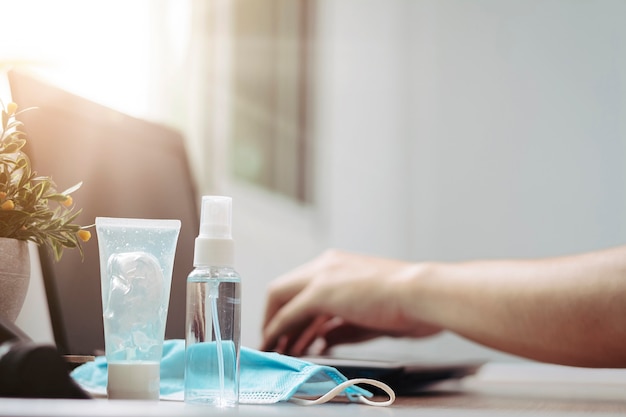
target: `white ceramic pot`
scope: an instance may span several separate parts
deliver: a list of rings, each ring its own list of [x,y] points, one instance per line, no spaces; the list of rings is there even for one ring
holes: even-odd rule
[[[19,315],[27,293],[30,280],[30,260],[28,242],[10,238],[0,238],[0,317],[13,323]]]

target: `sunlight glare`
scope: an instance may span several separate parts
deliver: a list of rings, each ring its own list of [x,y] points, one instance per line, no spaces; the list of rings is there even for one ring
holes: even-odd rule
[[[154,19],[159,7],[167,6],[167,1],[141,0],[90,0],[22,0],[16,1],[0,0],[1,15],[0,20],[0,71],[12,66],[25,67],[42,75],[69,90],[131,114],[144,115],[149,114],[151,102],[157,99],[158,91],[152,91],[159,80],[159,69],[154,67],[156,63],[163,62],[158,42],[164,36],[153,36],[166,28],[154,27],[163,19]]]

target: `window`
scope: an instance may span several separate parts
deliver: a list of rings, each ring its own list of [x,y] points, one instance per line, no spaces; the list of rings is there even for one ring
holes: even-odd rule
[[[0,30],[3,41],[0,51],[0,71],[12,67],[25,68],[58,85],[80,95],[135,116],[161,121],[182,128],[182,117],[174,111],[185,101],[179,79],[184,79],[185,57],[190,34],[189,27],[192,1],[174,0],[103,0],[86,2],[82,0],[21,0],[9,2],[2,9],[4,18]]]
[[[231,167],[234,177],[254,184],[305,203],[310,201],[311,187],[310,169],[311,153],[309,133],[307,129],[310,104],[310,71],[311,3],[307,0],[257,0],[253,1],[237,0],[232,3],[232,29],[234,34],[232,42],[232,98],[230,138],[231,142]]]

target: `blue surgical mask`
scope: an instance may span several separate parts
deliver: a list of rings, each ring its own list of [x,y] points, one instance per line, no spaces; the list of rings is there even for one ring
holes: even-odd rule
[[[289,401],[304,405],[318,404],[326,402],[339,395],[345,396],[352,401],[381,406],[390,405],[395,399],[395,394],[390,387],[379,381],[368,379],[348,379],[335,368],[316,364],[289,356],[242,347],[240,351],[240,379],[239,402],[243,404],[269,404],[285,401]],[[183,400],[184,372],[184,340],[167,340],[164,344],[160,373],[160,393],[162,399]],[[106,358],[98,357],[95,361],[76,368],[71,375],[85,390],[97,395],[106,395],[107,375]],[[371,400],[372,393],[355,384],[365,384],[377,387],[386,392],[390,397],[388,401],[377,402]]]

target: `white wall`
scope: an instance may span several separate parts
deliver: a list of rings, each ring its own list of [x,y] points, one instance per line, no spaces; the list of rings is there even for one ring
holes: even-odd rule
[[[325,245],[409,259],[460,260],[481,257],[541,257],[594,249],[626,242],[626,129],[626,1],[527,0],[328,0],[319,2],[318,15],[316,118],[318,205],[305,216],[317,234],[294,234],[289,255],[271,264],[274,272],[294,266],[305,254]],[[396,351],[445,355],[506,357],[448,335],[426,342],[398,341]],[[260,258],[274,252],[274,248],[258,249],[257,260],[244,253],[244,265],[257,265],[262,287],[271,277]],[[244,331],[254,332],[258,319],[244,323]],[[261,309],[264,301],[259,297],[254,308],[245,302],[246,308]]]
[[[410,139],[414,164],[408,175],[416,179],[411,201],[419,220],[412,235],[414,252],[423,257],[453,259],[479,257],[542,256],[583,251],[623,243],[626,237],[626,160],[626,16],[626,3],[619,1],[524,0],[516,1],[444,1],[412,2],[413,38],[411,49],[413,76],[411,81],[414,115]]]
[[[329,245],[391,256],[408,256],[410,236],[405,230],[412,214],[407,210],[410,193],[406,180],[409,167],[406,152],[408,148],[407,135],[410,128],[407,110],[410,96],[407,81],[412,78],[407,65],[410,61],[406,42],[410,33],[403,17],[409,8],[397,2],[356,1],[322,2],[317,26],[319,47],[316,59],[318,76],[314,117],[317,121],[315,138],[322,151],[316,164],[321,185],[319,203],[329,214]]]

